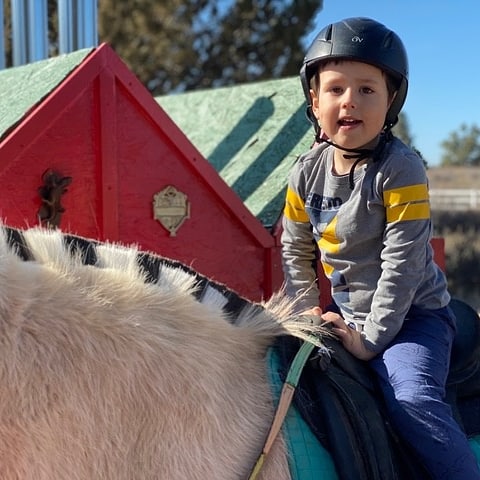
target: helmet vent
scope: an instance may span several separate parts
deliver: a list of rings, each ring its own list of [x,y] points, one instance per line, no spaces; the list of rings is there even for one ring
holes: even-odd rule
[[[324,39],[327,41],[331,41],[332,39],[332,35],[333,25],[329,25],[327,29],[326,30]]]

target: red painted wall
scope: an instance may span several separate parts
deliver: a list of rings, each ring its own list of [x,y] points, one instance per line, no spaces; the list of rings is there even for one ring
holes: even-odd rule
[[[186,263],[201,273],[227,285],[253,301],[269,297],[272,291],[272,249],[276,248],[274,239],[167,116],[143,86],[106,44],[95,51],[55,90],[22,121],[0,145],[1,216],[6,224],[18,227],[38,225],[38,211],[42,203],[38,192],[44,171],[51,169],[73,180],[60,200],[64,208],[60,226],[63,230],[91,238],[137,244],[142,248]],[[169,185],[186,194],[191,204],[190,216],[173,237],[153,216],[153,196]]]

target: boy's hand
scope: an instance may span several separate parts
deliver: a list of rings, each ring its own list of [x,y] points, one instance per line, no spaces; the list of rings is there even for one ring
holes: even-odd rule
[[[347,326],[343,318],[339,315],[333,312],[327,312],[321,316],[323,321],[332,325],[332,331],[336,334],[346,350],[348,351],[357,358],[363,360],[369,360],[376,356],[376,353],[371,351],[366,348],[362,340],[362,338],[359,332]]]
[[[322,318],[321,316],[323,312],[321,308],[317,306],[311,308],[300,313],[301,316],[304,316],[309,318],[310,319],[310,323],[314,325],[320,325],[322,322]]]
[[[301,315],[310,315],[310,316],[314,315],[321,316],[323,312],[321,308],[317,306],[316,306],[302,312],[301,311]]]

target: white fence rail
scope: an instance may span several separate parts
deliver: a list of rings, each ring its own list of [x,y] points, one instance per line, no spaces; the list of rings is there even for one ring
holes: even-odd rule
[[[432,210],[453,210],[457,211],[472,210],[480,210],[480,189],[430,189],[430,201]]]

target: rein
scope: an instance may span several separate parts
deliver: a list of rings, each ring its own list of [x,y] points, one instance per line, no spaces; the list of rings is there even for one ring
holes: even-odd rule
[[[290,366],[285,382],[284,382],[274,418],[262,451],[257,460],[250,475],[248,476],[247,480],[256,480],[264,464],[265,459],[270,451],[275,439],[280,431],[285,418],[292,401],[295,390],[298,384],[299,379],[305,365],[311,353],[315,347],[315,344],[307,341],[304,341],[294,358]]]

